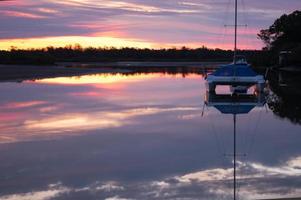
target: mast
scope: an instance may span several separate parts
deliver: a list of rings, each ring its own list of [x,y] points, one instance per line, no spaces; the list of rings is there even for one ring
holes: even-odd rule
[[[238,13],[237,15],[238,4],[237,0],[235,0],[235,32],[234,36],[235,34],[234,43],[234,64],[236,64],[236,60],[237,48],[237,23]]]
[[[234,141],[233,156],[234,159],[233,164],[233,170],[234,168],[233,173],[233,194],[234,200],[236,200],[236,154],[237,156],[236,151],[236,114],[233,115],[234,126],[233,128],[234,132],[233,137]]]
[[[233,199],[236,200],[236,155],[237,157],[236,152],[236,114],[234,114],[233,117],[234,124],[233,131],[234,148],[233,149],[233,169]],[[238,8],[238,4],[237,0],[235,0],[235,23],[234,43],[234,66],[236,65],[237,43],[237,28]],[[236,68],[234,71],[236,75]]]

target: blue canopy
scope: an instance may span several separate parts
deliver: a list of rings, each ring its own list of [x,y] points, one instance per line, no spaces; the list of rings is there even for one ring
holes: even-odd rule
[[[257,76],[257,75],[248,65],[244,64],[228,64],[230,65],[226,65],[222,66],[213,73],[212,75],[217,76],[230,76],[228,77],[237,76],[246,77],[253,76]]]

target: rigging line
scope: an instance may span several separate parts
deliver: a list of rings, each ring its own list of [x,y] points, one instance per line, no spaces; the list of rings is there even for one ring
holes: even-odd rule
[[[248,151],[250,144],[248,143],[253,134],[255,128],[254,128],[260,119],[256,119],[257,113],[258,112],[251,111],[251,113],[247,114],[247,116],[246,125],[244,125],[246,128],[244,133],[244,137],[241,139],[243,139],[242,143],[246,154],[248,153]],[[251,122],[256,122],[254,123],[249,123]],[[255,124],[254,126],[251,124]]]
[[[237,194],[237,199],[239,199],[239,193],[241,188],[243,184],[243,178],[238,178],[236,182]],[[241,174],[243,174],[243,167],[238,166],[240,167],[238,167],[238,172]],[[241,157],[239,161],[242,163],[244,163],[246,160],[246,156],[242,156],[244,157],[242,159]],[[242,165],[241,163],[240,165]]]
[[[242,15],[244,23],[245,24],[249,23],[248,22],[248,14],[246,9],[246,5],[244,0],[241,0],[242,8],[242,12],[243,10]]]
[[[236,174],[236,175],[239,174],[243,174],[243,164],[246,160],[246,156],[244,154],[243,156],[239,158],[239,159],[238,161],[236,157],[236,162],[237,164],[239,160],[240,162],[240,163],[236,169],[237,169]],[[242,188],[243,182],[242,180],[245,178],[240,177],[242,178],[236,178],[236,182],[235,187],[236,185],[236,199],[240,199],[239,193],[241,188]],[[236,120],[238,123],[238,118]],[[238,134],[236,137],[239,136]],[[237,146],[236,148],[239,146],[235,145]],[[236,125],[238,124],[237,122]]]
[[[217,122],[217,127],[218,125],[217,129],[219,130],[221,143],[223,148],[223,152],[224,150],[225,154],[227,150],[226,147],[227,146],[225,140],[223,140],[223,136],[225,136],[225,134],[222,134],[220,130],[224,130],[221,128],[221,124],[218,124]],[[221,117],[222,118],[223,118],[222,115],[219,115],[219,119],[218,122],[222,121]]]
[[[225,46],[226,40],[228,39],[227,35],[228,33],[227,29],[228,30],[226,26],[225,26],[228,20],[229,16],[229,8],[232,0],[228,0],[227,2],[226,9],[222,15],[222,16],[226,16],[221,18],[223,18],[222,23],[220,27],[223,27],[223,31],[219,31],[222,33],[220,38],[219,39],[220,48],[224,48]]]
[[[222,155],[222,163],[223,167],[226,167],[227,165],[227,161],[223,153],[224,151],[225,153],[225,149],[222,144],[223,144],[223,142],[219,140],[219,137],[214,126],[213,121],[210,116],[210,114],[208,115],[209,117],[209,121],[211,122],[209,122],[211,126],[212,131],[214,135],[216,144],[218,149],[218,155],[219,153],[221,157]],[[207,109],[209,110],[208,106]]]
[[[236,183],[237,195],[237,199],[240,199],[239,193],[240,193],[242,186],[243,188],[243,183],[247,182],[246,181],[246,177],[245,179],[242,175],[239,179],[238,177]],[[238,166],[238,170],[236,171],[240,174],[243,174],[243,170],[244,168],[243,164],[245,163],[247,159],[246,160],[246,156],[242,156],[239,160],[240,161],[240,165]]]
[[[218,149],[218,153],[221,155],[223,155],[223,149],[217,133],[213,123],[211,117],[208,118],[210,118],[209,121],[211,122],[209,122],[211,126],[212,131],[214,135],[215,139]],[[210,114],[208,115],[209,117],[210,115]]]
[[[225,144],[224,144],[222,139],[221,138],[220,134],[218,130],[220,130],[220,128],[216,125],[215,124],[213,118],[211,121],[213,129],[215,132],[217,136],[218,140],[219,141],[222,152],[225,152],[226,151]],[[217,121],[221,121],[219,120],[214,120]],[[223,153],[222,154],[223,156]]]
[[[236,199],[240,199],[239,198],[240,187],[242,183],[241,184],[241,180],[240,178],[236,178]],[[243,137],[244,139],[243,135],[244,131],[240,128],[242,130],[240,135],[239,133],[236,137],[238,138],[239,135],[240,137],[241,138],[237,140],[241,142],[237,143],[240,144],[238,143],[243,144]],[[239,176],[242,176],[242,172],[238,169],[240,169],[240,167],[241,163],[236,169],[237,171],[237,175],[239,171]],[[236,158],[236,162],[240,161],[243,162],[243,160],[245,157],[244,155],[241,159],[241,156],[238,161]],[[238,123],[238,118],[237,117],[237,121]],[[237,130],[238,130],[238,126],[237,126]],[[239,131],[236,132],[240,133]],[[238,124],[237,122],[236,124],[238,125]],[[243,125],[242,127],[244,127]],[[240,149],[242,149],[241,147]],[[238,148],[238,145],[237,146]]]
[[[245,154],[245,155],[239,158],[240,163],[238,167],[238,171],[240,175],[245,174],[243,173],[244,169],[244,163],[246,163],[247,159],[247,154]],[[242,186],[243,188],[243,184],[246,180],[245,177],[244,179],[242,175],[241,177],[237,179],[236,187],[237,189],[237,199],[240,199],[239,193],[240,193]]]
[[[253,130],[251,130],[251,126],[249,126],[249,130],[250,136],[254,136],[255,139],[254,133],[255,135],[256,133],[256,129],[258,128],[259,124],[260,120],[261,122],[262,110],[264,109],[260,108],[259,112],[259,116],[256,121],[254,120],[255,121],[255,125]],[[252,146],[251,143],[248,145],[247,146],[247,142],[245,143],[246,149],[246,154],[247,156],[245,156],[242,158],[241,157],[241,162],[244,163],[248,162],[247,161],[247,157],[248,155],[248,158],[251,152],[251,147],[249,146]],[[237,187],[238,190],[239,192],[243,185],[244,184],[242,183],[246,181],[241,181],[240,184],[238,181],[237,186]],[[244,170],[243,166],[240,170],[241,174],[243,174],[243,168]],[[243,179],[247,180],[246,178]],[[247,120],[250,121],[252,120]],[[254,141],[256,140],[251,140]]]
[[[245,182],[246,178],[240,178],[241,181],[239,182],[237,182],[237,199],[239,200],[240,198],[239,194],[243,185],[243,182]]]
[[[253,119],[252,115],[251,115],[247,117],[246,124],[243,126],[247,126],[246,127],[245,131],[242,131],[241,138],[241,144],[243,152],[246,156],[245,156],[242,158],[242,162],[245,162],[246,161],[246,157],[248,155],[247,152],[248,148],[247,147],[249,146],[248,141],[249,143],[249,138],[252,132],[251,129],[251,125],[248,123],[253,121]]]
[[[237,197],[235,198],[240,199],[239,195],[240,189],[241,189],[245,178],[244,178],[241,176],[242,177],[238,177],[236,181]],[[243,174],[243,163],[245,163],[246,157],[247,156],[243,156],[239,158],[240,159],[236,161],[239,162],[240,162],[237,168],[237,174]]]
[[[250,29],[249,27],[251,26],[251,21],[250,23],[249,17],[246,6],[245,0],[241,0],[242,4],[243,11],[243,15],[241,16],[243,16],[244,24],[248,24],[248,26],[245,26],[244,30],[246,35],[246,45],[247,47],[251,47],[253,44],[250,37],[247,34],[249,33]]]
[[[257,131],[255,130],[257,130],[262,117],[262,110],[264,109],[260,108],[259,115],[258,119],[255,125],[253,132],[253,137],[251,139],[250,145],[248,151],[248,155],[250,155],[252,151],[255,141],[257,135]]]
[[[246,120],[246,124],[243,126],[247,127],[245,129],[245,131],[243,131],[242,142],[244,149],[245,153],[247,153],[248,141],[249,141],[248,138],[251,134],[251,128],[252,130],[250,123],[251,122],[253,122],[254,121],[252,113],[251,114],[247,114]]]
[[[248,118],[247,122],[248,126],[246,127],[248,127],[245,133],[244,141],[245,153],[247,153],[247,149],[248,143],[249,142],[248,137],[250,137],[250,133],[252,132],[252,125],[251,127],[250,122],[253,122],[254,120],[253,113],[251,113]]]
[[[248,155],[248,158],[251,152],[252,141],[253,141],[253,145],[255,140],[253,139],[256,137],[254,136],[256,133],[256,129],[258,128],[259,124],[260,120],[261,122],[262,108],[260,108],[259,112],[259,116],[256,121],[255,124],[254,128],[255,129],[251,130],[251,126],[249,126],[249,131],[251,132],[249,132],[251,136],[253,135],[254,137],[252,138],[253,140],[251,140],[250,145],[247,145],[247,143],[245,143],[246,149],[246,155]],[[242,187],[243,183],[243,181],[237,181],[237,187],[238,193]],[[247,157],[246,156],[242,158],[241,157],[241,162],[244,163],[247,161]],[[243,174],[243,166],[240,170],[240,173]],[[247,120],[250,121],[252,120]]]

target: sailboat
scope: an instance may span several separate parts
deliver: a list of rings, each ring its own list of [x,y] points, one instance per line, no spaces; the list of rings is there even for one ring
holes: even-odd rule
[[[262,92],[265,85],[265,81],[263,76],[258,74],[252,70],[251,66],[247,62],[245,57],[237,54],[237,33],[238,23],[237,25],[238,17],[238,5],[237,0],[235,0],[235,8],[234,43],[234,51],[233,62],[229,64],[220,66],[216,71],[206,77],[206,87],[207,91],[211,92],[215,92],[216,86],[219,85],[230,85],[233,93],[245,93],[250,86],[256,85],[256,92]]]
[[[235,13],[234,46],[234,51],[233,62],[229,64],[221,66],[214,72],[206,77],[206,92],[205,103],[208,107],[212,106],[219,110],[223,114],[233,114],[233,183],[233,199],[236,200],[237,198],[236,194],[237,192],[236,185],[237,187],[237,174],[236,170],[237,166],[237,152],[236,145],[237,141],[236,136],[236,131],[237,115],[249,113],[253,108],[258,106],[261,107],[265,104],[265,99],[263,94],[263,90],[265,86],[265,81],[263,76],[258,74],[252,70],[251,66],[247,62],[244,56],[237,55],[237,38],[238,4],[237,0],[235,0]],[[216,94],[215,90],[217,85],[230,85],[232,94]],[[248,94],[247,89],[254,85],[256,86],[256,92],[252,94]],[[232,95],[237,94],[239,95]]]

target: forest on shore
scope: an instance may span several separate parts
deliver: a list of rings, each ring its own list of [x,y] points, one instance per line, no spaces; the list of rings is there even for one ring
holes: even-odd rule
[[[233,55],[233,51],[229,50],[215,49],[209,49],[205,47],[195,49],[191,49],[184,47],[180,49],[173,48],[171,49],[155,49],[123,48],[118,49],[116,48],[95,48],[91,47],[87,48],[83,48],[78,44],[62,47],[48,47],[41,49],[15,49],[13,48],[9,51],[0,51],[0,63],[5,64],[34,64],[45,65],[54,64],[58,62],[108,62],[131,61],[143,61],[162,62],[167,61],[198,62],[207,62],[232,61]],[[255,51],[246,50],[239,53],[245,55],[252,64],[256,65],[268,63],[269,51]]]

